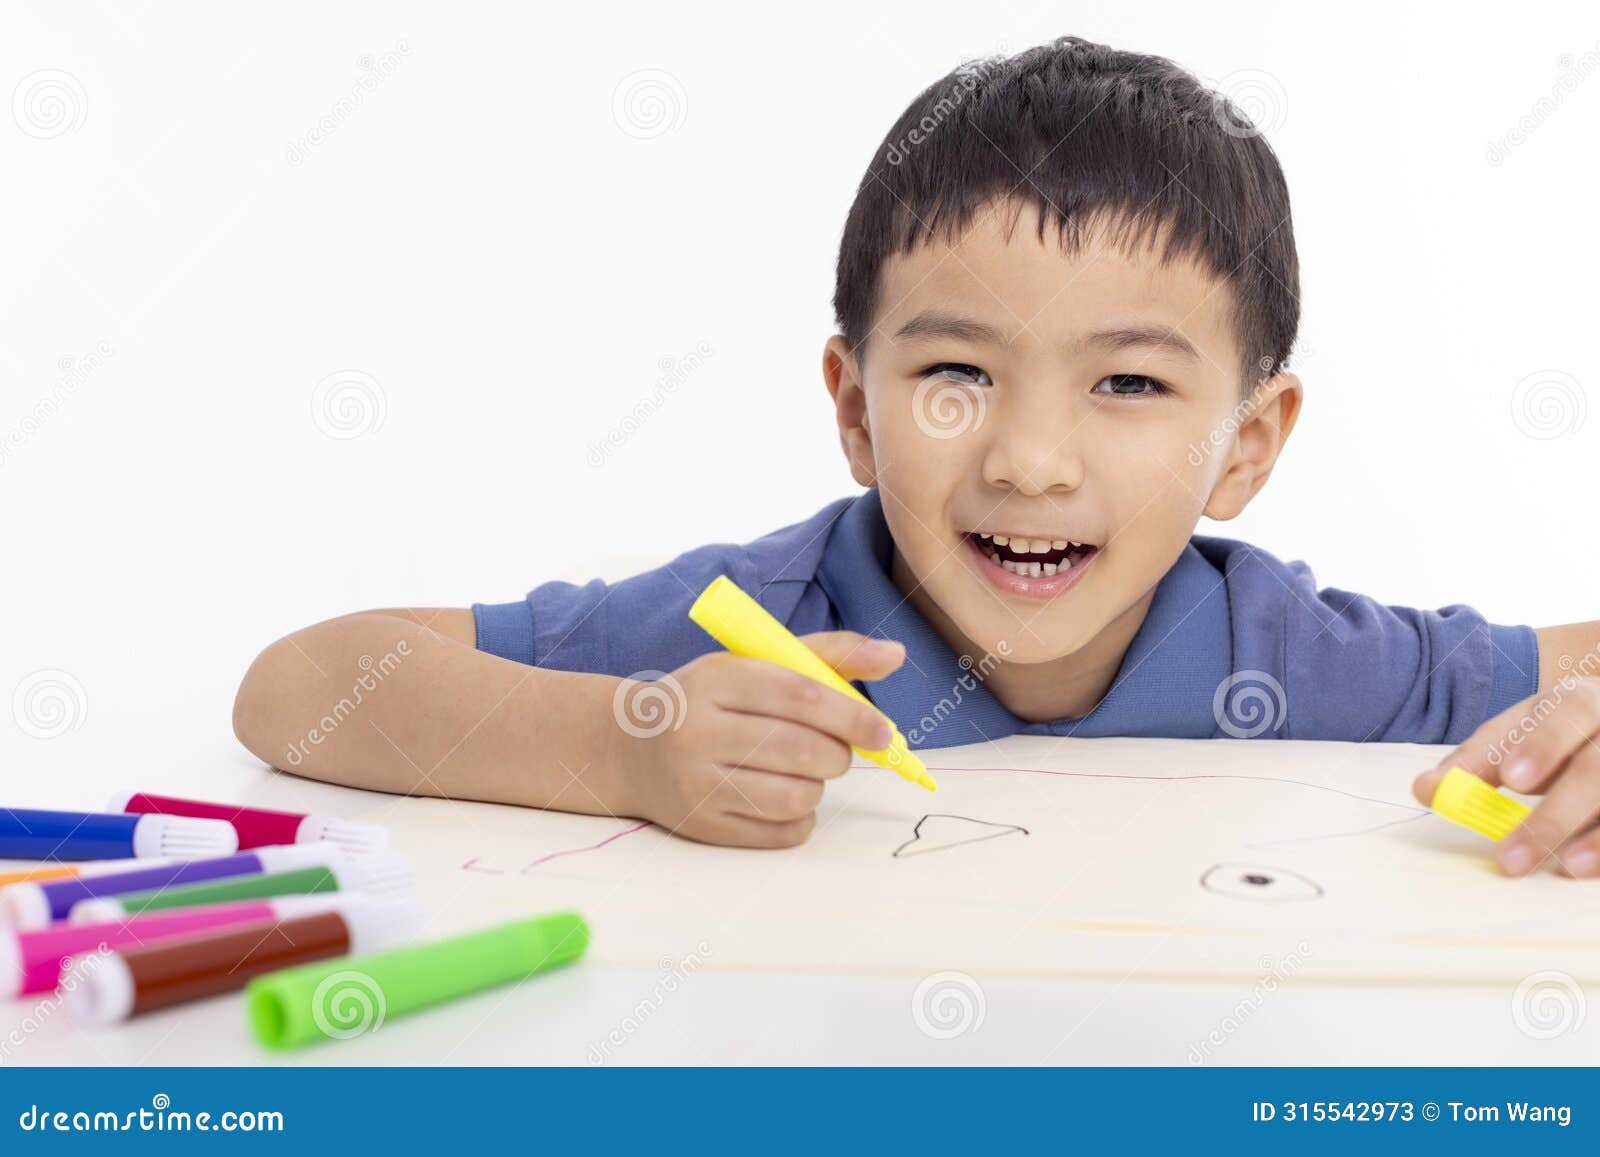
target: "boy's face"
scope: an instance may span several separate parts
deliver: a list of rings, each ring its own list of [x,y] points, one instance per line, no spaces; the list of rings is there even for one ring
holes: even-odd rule
[[[1231,519],[1263,483],[1296,413],[1300,385],[1281,374],[1247,403],[1240,393],[1240,353],[1231,316],[1231,288],[1194,263],[1161,264],[1153,253],[1126,254],[1099,236],[1087,237],[1080,253],[1064,253],[1051,226],[1039,241],[1036,212],[1029,206],[1010,231],[1011,211],[983,210],[956,244],[936,241],[888,261],[882,272],[879,313],[861,365],[840,336],[830,340],[824,364],[856,480],[879,487],[896,548],[895,580],[948,637],[952,626],[979,652],[1003,653],[1010,662],[1039,663],[1073,654],[1108,632],[1126,646],[1160,578],[1180,555],[1202,514]]]

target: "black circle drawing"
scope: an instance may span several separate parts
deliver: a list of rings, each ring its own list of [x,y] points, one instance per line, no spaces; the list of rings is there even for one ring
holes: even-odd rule
[[[1200,885],[1209,891],[1239,899],[1269,902],[1294,902],[1320,899],[1325,894],[1321,886],[1303,875],[1286,869],[1253,864],[1221,863],[1210,867],[1200,878]]]

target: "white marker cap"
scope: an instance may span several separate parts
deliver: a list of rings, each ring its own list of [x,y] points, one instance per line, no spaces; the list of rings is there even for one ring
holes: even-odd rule
[[[0,925],[9,925],[20,930],[42,929],[52,922],[51,906],[40,884],[35,882],[23,882],[0,888]]]
[[[61,990],[63,1001],[75,1019],[91,1024],[108,1024],[125,1020],[131,1014],[135,993],[131,972],[120,954],[114,951],[85,957],[70,957],[63,964]]]
[[[358,857],[346,857],[330,867],[341,892],[367,892],[376,895],[390,895],[410,891],[414,884],[414,871],[408,859],[399,852],[377,852]]]
[[[290,845],[269,845],[248,849],[246,854],[258,856],[266,872],[290,871],[313,866],[331,867],[341,861],[346,853],[334,844],[312,844],[299,843]]]
[[[329,843],[348,851],[358,853],[377,851],[388,846],[389,836],[387,829],[375,824],[322,815],[306,815],[296,830],[297,844]]]
[[[20,993],[24,979],[20,943],[15,932],[5,929],[0,929],[0,999],[10,999]]]
[[[345,922],[350,935],[349,955],[359,955],[384,951],[412,942],[419,936],[425,924],[426,916],[423,907],[411,897],[378,897],[362,894],[351,894],[345,903],[336,910]]]
[[[226,855],[238,850],[238,833],[231,823],[220,820],[158,814],[144,814],[139,817],[133,832],[133,852],[136,857],[169,857],[179,859],[193,859]]]
[[[127,918],[127,913],[118,897],[108,896],[83,899],[73,904],[69,911],[67,922],[74,925],[95,923],[124,922]]]

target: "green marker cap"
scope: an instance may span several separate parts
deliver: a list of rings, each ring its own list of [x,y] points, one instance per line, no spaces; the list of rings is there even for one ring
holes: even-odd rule
[[[576,912],[561,912],[503,924],[473,933],[371,955],[303,965],[258,977],[245,988],[246,1011],[253,1034],[264,1045],[285,1050],[323,1039],[344,1039],[376,1031],[386,1019],[517,980],[575,961],[588,948],[589,928]]]

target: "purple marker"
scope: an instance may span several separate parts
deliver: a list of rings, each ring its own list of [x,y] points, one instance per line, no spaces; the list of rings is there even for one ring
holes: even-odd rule
[[[74,905],[84,900],[233,877],[294,870],[307,867],[330,866],[349,857],[336,846],[324,843],[280,846],[267,846],[228,856],[174,863],[121,872],[51,881],[17,883],[0,889],[0,924],[8,923],[20,930],[40,929],[66,917]]]

